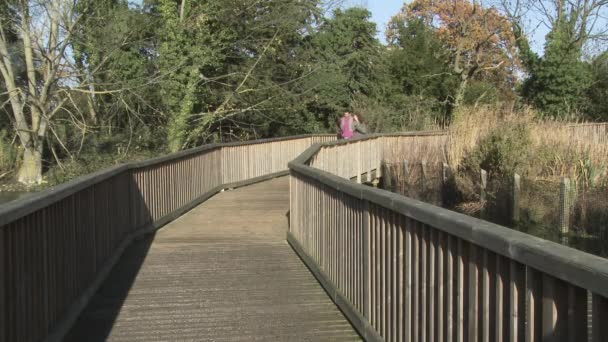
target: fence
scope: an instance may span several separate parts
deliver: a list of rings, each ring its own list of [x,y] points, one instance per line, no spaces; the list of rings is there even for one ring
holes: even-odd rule
[[[608,337],[608,325],[598,323],[608,322],[608,261],[561,245],[382,190],[360,185],[325,170],[335,170],[335,163],[340,165],[340,170],[357,170],[360,157],[373,158],[383,154],[381,148],[370,154],[351,155],[371,140],[390,142],[391,137],[373,138],[324,144],[311,147],[290,164],[291,178],[291,210],[288,240],[366,340],[406,341],[605,341]],[[420,138],[409,134],[410,141]],[[347,161],[337,161],[348,155]]]
[[[382,181],[381,188],[428,203],[454,210],[528,233],[541,238],[565,244],[590,253],[608,257],[608,184],[590,185],[567,178],[557,179],[533,179],[516,174],[510,179],[491,177],[484,170],[472,180],[466,175],[458,183],[455,178],[456,173],[444,163],[428,163],[424,160],[417,162],[404,160],[400,163],[382,163]],[[467,200],[467,196],[476,198]]]
[[[157,229],[222,189],[286,173],[287,163],[313,143],[334,140],[334,136],[320,135],[206,146],[143,162],[124,165],[91,175],[40,193],[25,200],[9,204],[0,209],[0,320],[0,341],[21,341],[60,340],[122,252],[135,236]]]

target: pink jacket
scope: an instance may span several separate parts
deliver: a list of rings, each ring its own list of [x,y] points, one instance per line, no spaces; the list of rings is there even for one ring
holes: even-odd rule
[[[353,117],[341,117],[340,122],[341,134],[344,139],[348,139],[353,137],[354,134],[353,123],[354,120]]]

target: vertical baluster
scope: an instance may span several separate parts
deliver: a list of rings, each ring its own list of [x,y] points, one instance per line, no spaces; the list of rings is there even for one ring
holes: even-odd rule
[[[381,290],[381,298],[380,303],[381,307],[380,320],[382,331],[381,335],[385,340],[387,337],[387,317],[386,313],[387,293],[386,288],[387,280],[386,267],[387,259],[386,228],[384,224],[384,209],[380,208],[379,212],[380,224],[380,235],[381,249],[380,262],[381,282],[380,286]]]
[[[593,294],[592,299],[592,338],[593,342],[608,342],[608,324],[605,322],[608,322],[608,299],[597,294]]]
[[[413,289],[412,273],[413,265],[413,261],[415,257],[413,253],[412,232],[412,220],[406,217],[404,218],[405,242],[404,240],[405,249],[405,270],[404,274],[405,282],[404,311],[405,320],[404,329],[405,335],[403,341],[413,341],[414,337],[412,336],[413,326],[412,321],[413,323],[412,297],[416,295]]]
[[[397,337],[398,331],[398,324],[397,311],[399,298],[397,290],[398,288],[398,255],[398,234],[395,222],[395,214],[391,211],[389,214],[389,218],[391,234],[391,238],[390,240],[392,253],[391,272],[391,311],[391,327],[392,341],[398,341]]]
[[[481,342],[491,342],[490,320],[491,322],[491,311],[490,302],[491,292],[489,260],[489,251],[483,248],[481,281],[482,301],[481,326],[482,331],[481,338]]]
[[[588,296],[587,290],[573,285],[568,285],[568,342],[574,342],[581,341],[585,342],[588,338],[587,334],[588,330],[587,324],[588,320],[587,306]]]
[[[8,305],[6,283],[5,281],[0,281],[0,322],[4,322],[0,327],[0,341],[8,341],[8,327],[9,323],[8,318],[8,314],[7,312],[9,307]],[[7,250],[10,243],[6,237],[7,233],[6,232],[7,230],[4,226],[0,231],[0,246],[4,246],[0,251],[0,274],[4,275],[8,273],[8,268],[5,263],[8,258],[6,256]]]
[[[456,265],[455,270],[455,297],[454,328],[457,342],[464,342],[464,268],[463,243],[461,239],[456,239],[456,250],[455,261]]]
[[[510,313],[509,318],[509,337],[511,342],[523,341],[525,327],[524,322],[523,300],[524,294],[523,290],[524,286],[524,268],[518,263],[512,260],[510,263],[509,299],[510,297],[509,310]]]
[[[567,288],[562,281],[545,274],[543,274],[542,279],[543,298],[542,301],[542,334],[543,342],[560,341],[567,340],[567,311],[568,297]]]
[[[542,300],[541,295],[541,288],[542,284],[539,272],[538,272],[530,267],[526,267],[526,335],[525,342],[541,342],[541,328],[542,324],[541,317]]]
[[[506,280],[506,275],[503,258],[502,256],[496,255],[496,302],[495,306],[496,318],[496,332],[495,336],[494,341],[499,342],[503,342],[504,340],[505,325],[504,324],[505,317],[504,312],[504,295]]]
[[[376,245],[376,261],[375,265],[376,271],[376,319],[377,329],[378,333],[382,335],[382,323],[383,323],[381,311],[382,312],[382,256],[383,251],[382,250],[381,228],[379,224],[379,220],[380,212],[377,206],[375,208],[375,217],[374,219],[375,223]]]
[[[478,331],[479,333],[479,301],[478,303],[479,295],[479,273],[478,248],[471,244],[469,247],[468,290],[468,341],[473,342],[477,342],[479,339]]]
[[[454,330],[454,318],[455,314],[454,309],[454,273],[455,251],[454,240],[451,235],[446,236],[447,242],[447,248],[448,252],[447,259],[447,270],[446,275],[447,279],[446,300],[446,332],[447,342],[453,342],[455,337]]]
[[[397,238],[397,267],[396,265],[397,273],[397,288],[396,290],[398,297],[396,318],[397,322],[397,341],[405,341],[404,332],[404,306],[405,302],[404,298],[405,294],[405,279],[404,275],[406,268],[405,264],[404,237],[403,217],[397,214],[395,218],[395,222]]]
[[[428,307],[428,341],[434,342],[436,334],[436,326],[435,324],[437,320],[435,315],[436,311],[436,285],[435,280],[437,275],[436,271],[437,235],[436,229],[427,227],[430,235],[429,242],[429,254],[428,267],[429,287],[428,294],[429,298]]]
[[[429,248],[428,231],[427,227],[419,223],[420,239],[420,282],[421,284],[419,293],[421,298],[420,307],[421,308],[420,317],[421,322],[420,329],[421,341],[427,341],[427,333],[428,319],[427,315],[428,303],[428,288],[427,257]]]
[[[372,321],[372,326],[379,332],[378,326],[377,309],[377,295],[376,297],[377,289],[377,240],[376,235],[375,212],[375,206],[368,203],[369,216],[370,228],[370,262],[369,266],[370,272],[370,314]]]
[[[445,330],[444,326],[445,322],[445,294],[446,282],[444,277],[446,252],[443,232],[437,229],[437,296],[436,300],[437,304],[437,314],[436,312],[437,321],[436,325],[437,329],[437,342],[443,342]]]
[[[420,250],[418,224],[416,221],[412,220],[412,262],[413,266],[412,285],[413,306],[412,319],[412,341],[417,342],[421,341],[420,338],[420,331],[419,327],[420,321],[420,273]]]

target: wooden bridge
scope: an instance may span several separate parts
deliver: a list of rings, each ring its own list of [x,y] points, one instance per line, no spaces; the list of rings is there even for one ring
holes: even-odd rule
[[[0,341],[236,341],[240,340],[279,341],[451,341],[608,341],[608,260],[359,183],[372,175],[379,177],[380,162],[395,156],[424,155],[442,149],[447,138],[442,132],[371,136],[362,139],[334,142],[331,136],[316,135],[228,144],[210,145],[139,163],[127,164],[94,174],[3,207],[0,212]]]

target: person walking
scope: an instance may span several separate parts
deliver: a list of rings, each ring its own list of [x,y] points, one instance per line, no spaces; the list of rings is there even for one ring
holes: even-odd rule
[[[366,127],[364,119],[362,118],[360,114],[354,114],[353,117],[354,121],[354,125],[353,136],[355,138],[362,137],[363,135],[367,134],[367,127]]]
[[[341,137],[344,139],[349,139],[353,137],[354,133],[355,119],[351,114],[350,112],[345,112],[343,116],[341,117],[340,121],[340,125]]]

